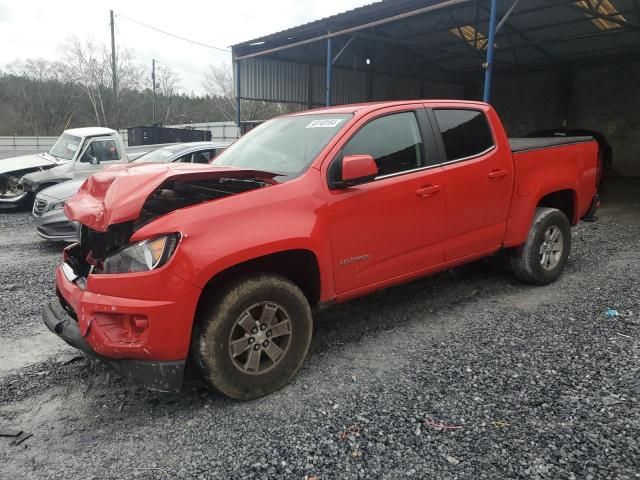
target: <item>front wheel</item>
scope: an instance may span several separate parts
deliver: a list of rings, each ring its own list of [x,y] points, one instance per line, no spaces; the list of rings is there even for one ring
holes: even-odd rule
[[[277,275],[264,274],[242,279],[230,285],[204,308],[197,323],[193,339],[192,353],[206,381],[215,389],[232,398],[243,400],[253,399],[269,394],[285,385],[296,373],[304,361],[308,351],[312,334],[312,316],[308,301],[300,289],[287,279]]]
[[[537,208],[525,245],[511,258],[512,269],[517,278],[525,282],[540,285],[546,285],[556,280],[560,275],[567,261],[571,245],[571,234],[569,221],[562,211],[552,208]]]

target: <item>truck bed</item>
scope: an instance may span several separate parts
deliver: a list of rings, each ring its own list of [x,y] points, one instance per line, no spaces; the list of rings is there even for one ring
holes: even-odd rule
[[[510,147],[513,152],[520,152],[525,151],[559,146],[585,142],[594,141],[593,137],[587,136],[581,136],[579,137],[555,137],[533,138],[509,138]]]

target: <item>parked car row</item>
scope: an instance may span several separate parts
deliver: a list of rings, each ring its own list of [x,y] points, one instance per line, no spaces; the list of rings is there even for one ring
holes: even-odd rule
[[[37,193],[53,185],[68,181],[85,178],[107,166],[127,163],[161,147],[161,145],[145,145],[126,148],[118,131],[100,127],[90,127],[65,130],[48,152],[0,160],[0,211],[12,211],[31,208]],[[165,144],[161,154],[171,157],[173,152],[165,150]],[[206,152],[203,157],[194,158],[196,162],[206,161]],[[160,156],[157,161],[167,161]]]
[[[0,210],[9,211],[30,208],[36,193],[51,185],[79,178],[85,178],[107,165],[113,165],[131,161],[119,133],[107,128],[92,127],[65,130],[48,152],[0,160]],[[148,149],[139,153],[145,153]]]

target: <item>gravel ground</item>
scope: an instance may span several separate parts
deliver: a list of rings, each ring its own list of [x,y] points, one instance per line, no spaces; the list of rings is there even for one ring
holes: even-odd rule
[[[29,431],[34,435],[18,447],[0,436],[0,478],[57,479],[305,478],[452,478],[609,479],[640,478],[640,285],[637,272],[640,265],[640,197],[629,202],[605,204],[600,221],[573,229],[573,251],[564,276],[550,287],[532,287],[517,283],[498,259],[489,259],[323,311],[317,316],[310,358],[292,384],[264,399],[241,403],[210,393],[194,373],[190,375],[181,394],[163,396],[124,383],[105,366],[80,356],[47,332],[37,315],[52,290],[53,267],[59,260],[59,248],[38,241],[27,214],[0,215],[0,304],[3,329],[0,342],[0,427]],[[610,319],[604,313],[614,307],[621,315]]]

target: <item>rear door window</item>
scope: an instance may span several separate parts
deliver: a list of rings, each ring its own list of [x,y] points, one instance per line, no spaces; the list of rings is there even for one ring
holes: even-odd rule
[[[446,151],[447,161],[456,161],[481,154],[494,146],[493,136],[487,119],[484,113],[477,110],[455,109],[433,109]]]

